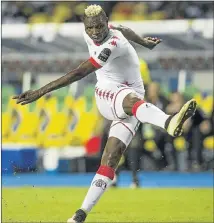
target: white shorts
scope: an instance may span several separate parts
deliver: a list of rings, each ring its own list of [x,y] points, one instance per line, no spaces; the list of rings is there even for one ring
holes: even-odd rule
[[[113,121],[109,133],[109,137],[115,137],[119,139],[127,146],[128,146],[136,132],[139,126],[140,122],[134,116],[130,116],[125,113],[122,105],[124,99],[128,94],[133,93],[137,94],[140,98],[144,99],[144,93],[140,94],[135,91],[135,89],[122,84],[118,84],[113,82],[105,82],[107,83],[98,82],[95,87],[95,96],[98,109],[101,114],[107,119]]]

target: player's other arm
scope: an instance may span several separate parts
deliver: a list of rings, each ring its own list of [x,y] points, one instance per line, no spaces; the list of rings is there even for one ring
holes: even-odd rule
[[[30,90],[23,93],[19,95],[13,97],[13,99],[16,99],[18,104],[24,105],[32,102],[35,101],[44,95],[50,92],[66,86],[81,79],[85,77],[91,73],[97,70],[98,68],[93,65],[90,59],[81,64],[75,69],[69,72],[63,76],[56,80],[51,82],[48,84],[39,89],[34,91]]]
[[[127,39],[134,42],[151,50],[152,49],[158,44],[163,41],[161,39],[149,37],[142,38],[129,28],[127,27],[121,26],[121,25],[116,27],[111,25],[110,27],[113,29],[119,30],[125,37]]]

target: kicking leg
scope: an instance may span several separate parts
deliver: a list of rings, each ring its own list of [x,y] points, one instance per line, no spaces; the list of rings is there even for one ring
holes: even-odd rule
[[[181,109],[177,114],[172,115],[168,115],[158,108],[152,104],[148,103],[141,99],[135,94],[134,93],[130,93],[124,98],[123,102],[123,106],[124,112],[128,115],[134,115],[137,119],[143,123],[149,123],[160,127],[166,130],[171,136],[176,137],[182,134],[182,127],[185,121],[189,118],[194,115],[196,108],[196,101],[193,99],[187,102]]]

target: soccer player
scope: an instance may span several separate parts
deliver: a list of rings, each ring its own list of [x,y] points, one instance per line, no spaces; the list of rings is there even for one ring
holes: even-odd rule
[[[129,42],[132,41],[145,47],[152,49],[162,41],[157,38],[141,38],[130,29],[120,26],[118,27],[108,26],[108,19],[103,9],[98,5],[90,5],[85,10],[83,21],[84,22],[85,30],[83,34],[89,50],[90,58],[81,64],[75,69],[58,79],[44,86],[37,90],[31,90],[14,97],[18,104],[24,105],[33,102],[49,92],[66,86],[83,78],[93,72],[96,72],[97,82],[95,89],[95,96],[98,109],[105,118],[113,121],[109,133],[109,137],[103,153],[100,166],[93,179],[90,187],[80,209],[76,211],[72,218],[68,219],[68,222],[80,223],[84,222],[88,214],[111,183],[114,177],[115,170],[122,155],[132,139],[140,123],[149,123],[160,127],[166,130],[171,136],[176,137],[181,135],[184,122],[194,114],[196,107],[196,103],[194,99],[187,102],[177,114],[171,115],[166,114],[155,106],[143,100],[145,91],[141,76],[138,57],[136,52]]]

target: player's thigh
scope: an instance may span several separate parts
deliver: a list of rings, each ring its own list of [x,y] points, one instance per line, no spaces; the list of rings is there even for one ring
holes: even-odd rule
[[[124,85],[117,84],[111,83],[97,83],[95,90],[95,96],[98,109],[100,112],[106,119],[116,121],[124,120],[130,117],[130,116],[125,113],[123,106],[123,102],[125,98],[128,94],[133,93],[137,94],[134,89],[131,88]],[[144,94],[140,96],[143,98]]]
[[[114,137],[120,140],[128,147],[128,146],[135,135],[136,131],[137,131],[140,124],[140,122],[133,116],[131,116],[123,120],[119,121],[113,121],[111,126],[110,129],[109,133],[109,137]]]

